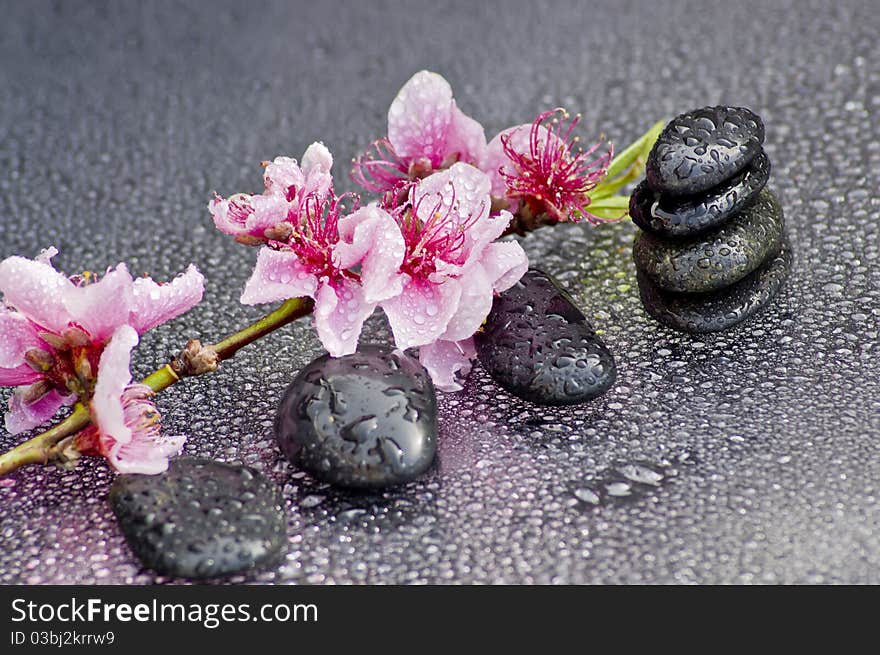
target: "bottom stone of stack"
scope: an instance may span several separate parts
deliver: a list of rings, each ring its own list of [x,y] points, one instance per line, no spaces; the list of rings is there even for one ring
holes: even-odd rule
[[[642,303],[649,314],[663,324],[674,329],[691,333],[703,333],[725,330],[746,320],[760,312],[778,293],[789,273],[792,257],[789,242],[785,240],[780,251],[769,257],[754,271],[741,280],[728,287],[716,291],[703,293],[686,293],[672,292],[661,289],[646,275],[637,269],[637,276]]]

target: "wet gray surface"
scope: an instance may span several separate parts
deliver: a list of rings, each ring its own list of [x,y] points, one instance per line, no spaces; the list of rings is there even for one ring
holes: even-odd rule
[[[293,373],[322,351],[305,321],[250,348],[216,374],[176,386],[158,398],[169,432],[189,434],[185,452],[258,466],[282,487],[289,510],[290,551],[282,566],[237,581],[321,583],[368,582],[880,582],[880,381],[876,367],[880,349],[880,122],[880,16],[874,2],[685,3],[432,3],[421,8],[388,3],[221,4],[0,2],[0,255],[34,254],[50,243],[61,248],[56,263],[69,273],[129,261],[131,270],[169,277],[193,260],[208,276],[207,300],[194,311],[148,335],[137,354],[137,372],[146,373],[191,336],[214,339],[260,314],[236,302],[256,255],[215,231],[205,207],[213,189],[225,194],[260,187],[259,161],[280,154],[299,156],[310,141],[322,138],[337,156],[337,178],[345,181],[345,161],[385,129],[385,113],[396,90],[415,71],[426,66],[449,77],[462,109],[493,132],[559,103],[584,114],[585,141],[601,130],[623,146],[660,117],[715,103],[750,106],[764,118],[773,172],[770,186],[781,197],[796,258],[791,279],[772,308],[751,322],[723,334],[688,337],[658,326],[641,309],[630,254],[633,225],[547,228],[523,241],[532,262],[562,279],[617,357],[619,379],[608,395],[578,408],[541,408],[499,390],[478,366],[462,393],[442,395],[439,463],[423,479],[383,495],[344,494],[317,483],[282,460],[270,430],[276,402]],[[71,471],[34,467],[13,475],[14,486],[0,487],[0,583],[157,582],[130,554],[105,500],[113,474],[94,459]],[[376,318],[367,337],[386,340],[388,328]],[[0,446],[17,440],[0,432]]]

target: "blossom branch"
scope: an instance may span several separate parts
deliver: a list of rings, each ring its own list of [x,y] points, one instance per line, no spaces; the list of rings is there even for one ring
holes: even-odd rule
[[[314,305],[313,300],[306,298],[295,298],[284,302],[279,308],[243,329],[212,345],[202,345],[196,340],[191,340],[173,360],[144,379],[142,383],[157,392],[167,388],[184,378],[203,374],[216,370],[220,362],[234,356],[241,348],[298,319],[311,313]],[[0,456],[0,477],[5,475],[23,466],[31,464],[44,464],[54,460],[62,461],[67,458],[64,453],[65,440],[87,427],[92,422],[88,405],[79,402],[74,405],[72,413],[60,423]]]

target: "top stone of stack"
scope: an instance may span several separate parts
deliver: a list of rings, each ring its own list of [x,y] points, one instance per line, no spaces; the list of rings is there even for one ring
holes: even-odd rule
[[[703,193],[733,177],[745,168],[761,150],[764,137],[764,126],[761,118],[747,108],[717,106],[703,108],[679,115],[664,128],[646,162],[646,177],[649,185],[656,192],[672,196],[690,195]]]

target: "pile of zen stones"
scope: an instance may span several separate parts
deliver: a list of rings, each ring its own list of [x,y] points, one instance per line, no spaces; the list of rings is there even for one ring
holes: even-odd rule
[[[783,215],[777,199],[764,188],[771,168],[761,146],[764,137],[762,121],[747,109],[714,107],[681,115],[665,128],[647,162],[647,179],[632,195],[631,215],[643,230],[633,247],[642,297],[648,312],[669,326],[695,332],[724,329],[754,314],[777,292],[788,270],[790,254],[783,240]],[[357,492],[376,492],[417,479],[434,467],[438,436],[437,403],[433,381],[415,357],[384,345],[363,345],[353,354],[336,359],[324,354],[299,371],[282,396],[274,426],[278,445],[288,461],[322,483]],[[132,550],[146,566],[163,575],[187,578],[213,578],[270,566],[282,561],[288,544],[285,500],[277,485],[251,467],[196,458],[176,458],[167,472],[157,476],[123,475],[116,480],[110,493],[111,504]],[[615,360],[572,299],[547,273],[531,268],[517,284],[495,298],[490,314],[474,339],[479,362],[496,383],[517,397],[543,406],[584,403],[605,392],[616,380]]]
[[[792,256],[785,239],[783,211],[777,198],[766,186],[770,175],[770,162],[763,149],[764,129],[762,120],[747,108],[715,106],[684,113],[670,122],[660,135],[646,162],[646,178],[630,197],[630,217],[641,229],[633,248],[641,299],[647,312],[662,323],[677,330],[698,333],[724,330],[753,316],[769,303],[787,278]]]
[[[322,356],[301,370],[284,394],[275,423],[277,441],[288,459],[317,478],[338,487],[357,489],[379,489],[411,480],[426,472],[433,463],[437,446],[437,409],[433,383],[417,359],[386,346],[362,345],[357,353],[339,358]],[[531,268],[518,283],[497,297],[482,329],[474,336],[480,362],[498,384],[519,397],[538,404],[555,405],[583,403],[605,392],[615,380],[616,370],[613,357],[568,294],[547,274]]]

